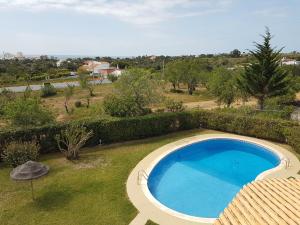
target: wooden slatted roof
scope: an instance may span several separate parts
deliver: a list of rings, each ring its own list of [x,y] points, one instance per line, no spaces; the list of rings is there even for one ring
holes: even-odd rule
[[[213,225],[300,225],[300,179],[291,179],[270,179],[255,181],[249,184],[242,189],[224,211]]]

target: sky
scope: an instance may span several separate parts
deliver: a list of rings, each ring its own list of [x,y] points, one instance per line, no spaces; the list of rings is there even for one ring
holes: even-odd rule
[[[0,24],[1,30],[0,51],[15,53],[20,51],[25,54],[74,55],[121,56],[154,55],[185,55],[229,52],[236,48],[243,52],[253,48],[253,41],[261,41],[261,35],[265,30],[265,26],[269,27],[274,37],[272,42],[274,46],[283,47],[285,52],[300,51],[300,0],[161,0],[0,0]]]

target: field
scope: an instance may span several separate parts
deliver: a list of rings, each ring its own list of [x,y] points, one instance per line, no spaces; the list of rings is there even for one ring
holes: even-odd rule
[[[98,118],[109,117],[104,112],[102,106],[103,100],[105,96],[113,92],[113,84],[103,84],[94,86],[94,92],[95,96],[89,97],[87,90],[83,90],[79,87],[75,87],[73,95],[69,101],[68,104],[71,109],[72,113],[67,114],[64,107],[65,98],[63,89],[57,89],[57,95],[50,97],[44,98],[40,98],[43,106],[51,110],[55,117],[57,122],[62,122],[79,119],[90,118]],[[192,109],[197,108],[208,109],[217,108],[218,106],[215,100],[208,91],[204,88],[199,88],[191,95],[187,94],[187,89],[185,85],[181,85],[180,89],[181,93],[174,93],[170,91],[171,87],[168,85],[164,87],[163,96],[178,101],[182,101],[187,109]],[[0,127],[4,128],[9,126],[9,122],[2,117],[0,120]],[[151,110],[155,110],[164,107],[162,102],[161,104],[153,105]],[[254,106],[257,102],[253,99],[251,99],[245,104],[247,105]],[[76,108],[74,103],[77,101],[81,101],[82,107]],[[32,96],[40,97],[40,91],[33,91]],[[241,101],[233,104],[233,107],[238,107],[242,105]],[[87,109],[87,98],[89,98],[90,105]],[[300,100],[300,92],[297,95],[297,100]],[[18,96],[22,96],[24,93],[17,93]]]
[[[53,96],[54,97],[41,98],[41,102],[44,107],[50,109],[55,116],[57,122],[61,122],[85,118],[90,117],[94,118],[97,117],[105,117],[102,107],[102,103],[105,96],[113,92],[113,84],[102,84],[94,86],[94,92],[95,96],[89,97],[90,105],[87,109],[87,102],[88,92],[79,88],[80,87],[75,87],[73,95],[69,101],[68,105],[72,110],[72,114],[67,114],[64,107],[64,103],[65,99],[63,89],[57,89],[57,95]],[[164,96],[178,101],[182,101],[188,107],[194,108],[198,106],[200,102],[204,104],[205,108],[209,108],[216,107],[217,105],[206,89],[200,89],[196,91],[193,95],[189,95],[185,86],[182,85],[181,89],[184,93],[170,93],[170,86],[165,87],[163,94]],[[5,127],[9,125],[4,119],[0,120],[0,127]],[[81,101],[83,107],[77,108],[75,106],[75,101]],[[40,96],[40,91],[33,91],[31,95],[38,97]],[[154,110],[161,107],[161,104],[152,106]],[[19,93],[16,95],[22,96],[24,93]]]

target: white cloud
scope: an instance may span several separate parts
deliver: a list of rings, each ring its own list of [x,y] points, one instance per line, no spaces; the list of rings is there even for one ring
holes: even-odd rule
[[[262,9],[254,11],[254,14],[258,16],[267,17],[286,17],[288,16],[288,12],[287,14],[288,9],[286,8],[269,8],[265,9]]]
[[[45,10],[52,9],[73,10],[84,13],[89,13],[110,16],[118,18],[119,20],[137,24],[151,24],[166,20],[175,18],[188,17],[223,11],[231,4],[233,0],[0,0],[0,8],[17,8],[31,10]]]

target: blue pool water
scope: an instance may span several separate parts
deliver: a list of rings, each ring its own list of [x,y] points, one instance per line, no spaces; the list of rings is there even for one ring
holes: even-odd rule
[[[175,151],[168,155],[159,162],[150,173],[148,181],[148,187],[153,196],[161,203],[167,207],[181,213],[197,217],[216,218],[226,207],[244,185],[254,180],[262,172],[275,167],[280,163],[279,157],[264,147],[242,141],[231,139],[210,139],[189,145]]]

